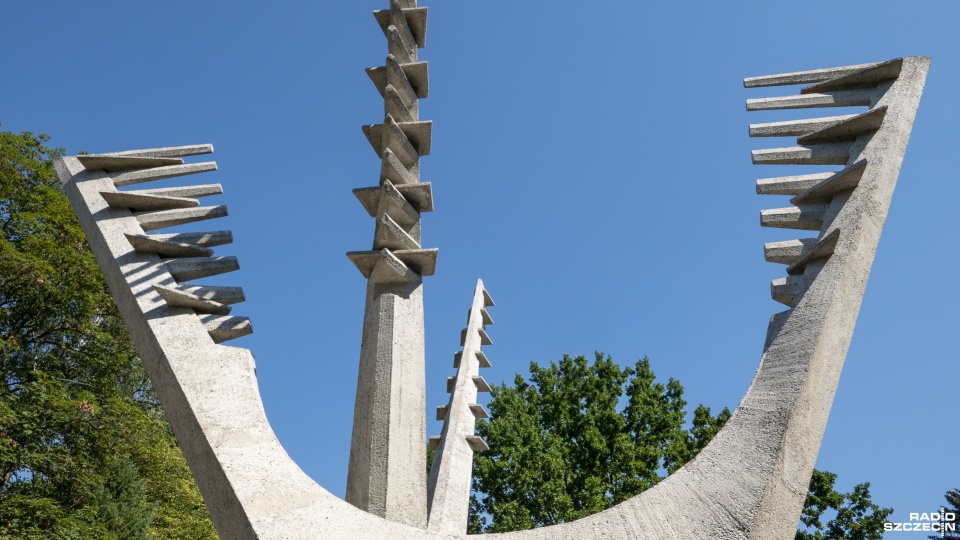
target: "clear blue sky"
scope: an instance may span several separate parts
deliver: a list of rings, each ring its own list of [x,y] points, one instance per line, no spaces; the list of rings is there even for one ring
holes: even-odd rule
[[[960,487],[957,420],[958,240],[957,90],[960,86],[960,2],[844,2],[453,2],[436,0],[430,6],[428,42],[420,57],[430,62],[430,98],[421,101],[421,118],[434,120],[433,154],[422,160],[423,180],[433,182],[436,211],[423,217],[424,246],[440,248],[438,271],[425,284],[428,408],[441,403],[476,278],[482,276],[497,303],[486,379],[495,384],[527,370],[528,363],[603,350],[624,364],[648,354],[659,377],[680,379],[692,404],[735,408],[756,371],[768,318],[782,307],[769,298],[769,280],[783,275],[783,266],[763,262],[762,242],[796,237],[796,233],[760,228],[759,209],[787,206],[786,198],[755,196],[754,179],[796,172],[794,168],[750,165],[750,149],[775,146],[775,141],[747,138],[747,123],[784,119],[784,114],[745,113],[744,100],[771,93],[742,88],[743,77],[920,55],[932,56],[932,67],[819,457],[817,467],[838,473],[842,489],[870,480],[876,502],[897,508],[894,520],[938,508],[946,489]],[[217,252],[239,255],[242,270],[210,282],[243,286],[249,300],[234,311],[252,318],[256,334],[235,343],[254,351],[267,415],[288,452],[321,486],[343,495],[366,283],[343,253],[370,248],[374,224],[351,194],[352,188],[376,185],[380,163],[359,128],[382,120],[382,101],[362,68],[383,64],[387,46],[369,11],[387,6],[386,0],[271,3],[170,1],[160,3],[6,2],[2,11],[0,115],[4,130],[46,132],[71,154],[199,143],[214,143],[220,171],[191,180],[222,182],[231,217],[206,226],[234,230],[236,243]],[[887,538],[924,538],[923,534],[890,533]]]

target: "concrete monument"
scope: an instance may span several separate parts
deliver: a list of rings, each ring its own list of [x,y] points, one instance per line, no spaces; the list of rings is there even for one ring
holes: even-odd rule
[[[389,43],[385,66],[367,70],[385,101],[384,123],[363,128],[381,162],[379,185],[353,192],[376,222],[372,250],[347,254],[368,281],[346,503],[315,483],[289,458],[270,428],[260,399],[253,355],[246,349],[221,344],[252,331],[249,319],[232,314],[232,305],[245,299],[240,288],[192,283],[239,267],[235,257],[213,255],[212,247],[231,243],[230,232],[154,233],[158,229],[227,215],[224,206],[200,206],[198,198],[222,193],[220,184],[154,189],[128,189],[138,183],[215,170],[214,162],[185,163],[183,158],[213,152],[205,145],[64,157],[55,165],[222,538],[227,539],[439,539],[465,536],[472,454],[487,447],[474,433],[474,421],[487,415],[475,396],[490,389],[477,370],[490,364],[480,347],[491,342],[483,327],[493,323],[487,310],[494,303],[478,281],[456,362],[457,374],[448,381],[449,402],[436,412],[445,421],[441,436],[430,440],[438,453],[426,478],[422,277],[433,274],[437,251],[420,246],[420,213],[432,210],[431,184],[420,182],[419,157],[429,153],[431,124],[419,119],[417,100],[427,95],[427,66],[416,57],[425,40],[426,11],[411,0],[392,0],[389,9],[374,13]],[[760,365],[750,389],[727,424],[698,456],[655,487],[617,506],[578,521],[531,531],[491,535],[503,539],[787,539],[793,536],[929,66],[929,58],[913,57],[882,62],[745,79],[745,86],[804,85],[797,95],[748,100],[748,110],[844,106],[868,107],[860,114],[750,125],[750,136],[797,136],[797,146],[754,151],[754,163],[836,165],[838,171],[758,180],[757,193],[793,195],[791,207],[761,212],[761,225],[815,231],[815,236],[765,245],[766,260],[786,264],[786,276],[771,283],[772,297],[789,308],[771,317]]]

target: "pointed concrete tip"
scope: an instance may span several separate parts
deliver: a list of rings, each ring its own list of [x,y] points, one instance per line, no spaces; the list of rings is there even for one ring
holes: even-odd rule
[[[197,145],[191,145],[171,147],[166,147],[136,150],[105,153],[102,155],[123,156],[156,157],[181,157],[214,153],[214,148],[212,144],[199,144]]]
[[[76,155],[77,160],[88,170],[102,170],[108,172],[112,172],[136,169],[141,169],[172,165],[183,164],[183,160],[175,157],[126,156],[122,156],[98,154]]]
[[[489,293],[488,293],[486,289],[483,289],[483,291],[484,303],[485,307],[491,307],[495,306],[495,303]]]

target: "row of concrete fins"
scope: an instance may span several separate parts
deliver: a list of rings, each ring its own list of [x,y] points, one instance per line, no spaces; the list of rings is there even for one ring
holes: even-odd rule
[[[219,343],[252,333],[252,326],[248,317],[230,316],[231,305],[246,300],[241,287],[194,285],[191,281],[240,269],[237,258],[232,256],[213,256],[212,247],[232,243],[232,232],[226,231],[148,234],[148,231],[227,216],[227,209],[224,205],[200,206],[199,198],[223,193],[220,183],[189,186],[133,190],[108,190],[100,193],[111,208],[131,210],[144,234],[125,234],[135,252],[158,255],[166,270],[177,283],[173,286],[154,285],[154,289],[169,306],[191,309],[197,314],[214,342]],[[101,170],[109,174],[115,188],[215,170],[216,162],[184,163],[182,157],[212,153],[212,145],[193,145],[105,154],[76,156],[87,170]]]
[[[448,405],[437,406],[436,420],[444,422],[443,433],[447,435],[451,433],[473,433],[473,420],[489,418],[489,414],[483,405],[474,402],[478,392],[490,392],[491,388],[484,378],[479,375],[479,368],[490,368],[491,364],[480,348],[484,345],[492,345],[492,341],[485,330],[485,326],[494,324],[487,308],[496,305],[484,287],[482,281],[478,280],[473,307],[468,311],[467,326],[461,332],[461,350],[454,355],[453,367],[458,369],[456,376],[448,377],[446,385],[447,392],[451,394]],[[450,426],[451,417],[449,408],[459,406],[467,406],[471,414],[470,426]],[[466,441],[474,451],[490,450],[487,444],[481,437],[474,435],[466,435]],[[472,381],[472,388],[464,388],[466,395],[462,396],[458,395],[458,381]],[[430,449],[436,450],[441,444],[441,434],[429,438]],[[478,309],[478,317],[473,319],[474,309]],[[464,358],[465,351],[470,357]]]
[[[417,61],[417,50],[425,45],[427,8],[415,7],[415,1],[392,0],[390,9],[375,11],[374,16],[387,38],[389,54],[384,66],[371,68],[366,71],[385,101],[385,118],[382,124],[363,126],[363,131],[381,161],[379,186],[352,190],[370,216],[377,219],[372,250],[346,253],[348,257],[367,279],[379,283],[395,283],[412,281],[434,274],[438,249],[422,249],[420,213],[433,211],[432,188],[429,182],[420,182],[419,158],[430,153],[432,122],[420,122],[418,100],[428,95],[428,78],[427,63]]]
[[[844,165],[844,169],[834,172],[758,179],[756,190],[759,195],[792,195],[791,207],[761,210],[761,226],[820,231],[819,237],[767,243],[764,247],[765,260],[788,265],[787,277],[772,280],[771,293],[773,299],[793,308],[807,281],[801,278],[806,266],[812,262],[832,255],[841,231],[837,228],[824,230],[824,221],[828,206],[834,196],[856,188],[868,164],[864,159],[850,163],[852,147],[860,134],[870,134],[880,129],[887,110],[885,106],[874,107],[884,90],[883,84],[898,77],[903,63],[903,58],[883,62],[749,78],[744,80],[745,88],[805,84],[798,95],[747,100],[747,111],[827,107],[871,106],[866,113],[818,118],[755,124],[749,126],[750,137],[797,136],[798,146],[752,151],[753,164],[820,165]]]

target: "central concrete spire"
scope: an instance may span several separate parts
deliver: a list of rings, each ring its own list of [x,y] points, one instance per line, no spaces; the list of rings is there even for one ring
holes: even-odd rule
[[[387,39],[389,53],[383,66],[366,70],[384,100],[384,123],[362,127],[364,132],[381,161],[379,185],[353,191],[371,217],[376,219],[372,250],[346,254],[368,280],[346,496],[346,501],[368,512],[399,523],[424,528],[427,523],[425,443],[425,366],[422,276],[433,274],[438,250],[421,248],[420,213],[433,210],[430,183],[420,183],[420,156],[429,154],[432,123],[419,121],[418,99],[427,95],[427,66],[417,60],[417,49],[424,46],[426,27],[426,8],[417,8],[415,0],[391,0],[390,9],[373,12]]]

